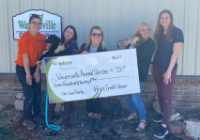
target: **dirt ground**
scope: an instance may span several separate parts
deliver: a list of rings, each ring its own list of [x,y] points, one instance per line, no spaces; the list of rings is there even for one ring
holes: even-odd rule
[[[4,111],[0,115],[0,140],[59,140],[158,140],[153,135],[153,128],[159,125],[151,121],[152,117],[156,115],[156,112],[152,109],[146,109],[147,119],[147,126],[144,132],[136,132],[135,130],[139,123],[139,119],[128,122],[124,122],[122,119],[130,114],[130,110],[120,109],[119,113],[114,113],[113,111],[109,110],[102,112],[102,124],[103,128],[99,131],[91,130],[86,128],[87,119],[87,115],[86,110],[82,109],[74,109],[71,114],[70,118],[71,118],[70,122],[71,126],[69,127],[62,127],[60,131],[56,131],[49,129],[47,129],[46,125],[41,126],[35,129],[30,131],[25,128],[22,124],[23,120],[23,112],[19,111],[12,107]],[[182,114],[186,119],[191,118],[200,118],[200,110],[175,110]],[[165,139],[168,140],[192,140],[192,139],[183,134],[184,135],[178,135],[168,134]],[[62,114],[58,113],[54,118],[54,123],[57,124],[62,120]]]

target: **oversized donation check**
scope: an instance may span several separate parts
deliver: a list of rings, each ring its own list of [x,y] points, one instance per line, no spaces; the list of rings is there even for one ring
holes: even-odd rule
[[[135,49],[127,49],[129,50],[112,51],[96,53],[86,54],[74,55],[55,57],[50,57],[44,58],[45,64],[47,83],[49,95],[49,99],[50,103],[64,102],[89,99],[121,95],[127,94],[138,93],[140,92],[140,87],[139,82],[137,62],[136,51]]]

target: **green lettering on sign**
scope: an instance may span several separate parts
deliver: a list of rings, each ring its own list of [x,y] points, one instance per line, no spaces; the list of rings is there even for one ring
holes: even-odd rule
[[[28,23],[27,23],[24,21],[18,21],[18,22],[20,29],[28,29]]]

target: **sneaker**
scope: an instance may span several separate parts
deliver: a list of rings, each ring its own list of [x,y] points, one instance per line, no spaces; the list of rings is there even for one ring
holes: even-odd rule
[[[162,122],[163,116],[162,114],[159,114],[153,118],[152,117],[152,121],[156,122],[159,123],[157,122]]]
[[[154,136],[158,138],[163,138],[169,133],[167,128],[164,128],[161,124],[154,132]]]
[[[88,125],[87,123],[87,128],[93,128],[94,124],[94,118],[90,117],[89,116]]]
[[[36,115],[34,119],[35,121],[38,125],[41,125],[45,123],[44,119],[39,115],[37,115],[37,117]]]
[[[27,129],[30,130],[31,130],[37,127],[37,125],[31,120],[24,120],[23,125],[26,126]]]
[[[101,120],[99,119],[95,119],[94,128],[96,129],[100,129],[101,127]]]

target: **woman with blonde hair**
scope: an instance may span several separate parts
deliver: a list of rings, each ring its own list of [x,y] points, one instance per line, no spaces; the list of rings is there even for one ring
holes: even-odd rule
[[[81,47],[79,53],[84,54],[90,53],[103,52],[108,50],[104,47],[104,35],[103,31],[100,26],[93,26],[91,29],[89,37],[87,43],[84,43]],[[101,107],[100,98],[95,98],[97,99],[92,99],[86,100],[86,106],[88,114],[89,120],[87,126],[89,128],[95,127],[93,128],[97,129],[101,128],[101,120],[100,122],[101,116]]]
[[[136,46],[137,55],[138,65],[139,75],[140,85],[141,90],[143,85],[147,77],[149,69],[151,59],[155,50],[156,46],[156,44],[154,40],[150,38],[151,30],[150,26],[146,23],[143,23],[139,25],[136,30],[136,34],[140,34],[142,38],[141,39],[140,44]],[[139,125],[136,129],[136,131],[142,131],[145,129],[146,125],[146,117],[145,108],[143,103],[141,99],[141,93],[135,93],[137,94],[133,94],[125,95],[126,100],[131,111],[131,115],[127,116],[129,117],[124,118],[124,121],[129,121],[137,118],[136,109],[136,107],[138,111],[140,116],[140,120],[141,120]],[[125,41],[124,44],[125,46],[129,46],[126,48],[129,48],[130,45],[128,41]]]
[[[152,119],[155,122],[162,122],[162,126],[161,124],[159,128],[154,131],[154,136],[160,138],[164,138],[168,133],[168,131],[166,127],[170,118],[172,109],[172,92],[174,84],[176,79],[177,65],[177,61],[178,55],[182,47],[182,45],[184,41],[183,34],[181,30],[173,25],[173,17],[172,13],[168,10],[163,10],[159,15],[156,29],[154,33],[154,38],[157,43],[157,48],[152,64],[151,71],[154,77],[154,80],[156,84],[158,93],[158,97],[161,110],[162,113],[156,116]]]

